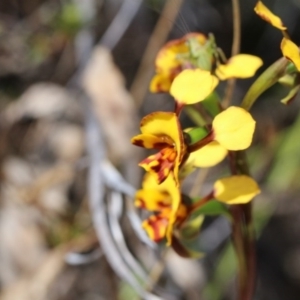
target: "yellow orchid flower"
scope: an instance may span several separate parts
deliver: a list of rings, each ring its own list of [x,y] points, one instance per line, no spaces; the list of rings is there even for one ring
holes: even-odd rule
[[[293,42],[292,42],[287,33],[287,27],[284,26],[282,21],[278,16],[274,14],[260,1],[259,0],[254,9],[254,10],[261,18],[269,23],[273,26],[277,28],[282,31],[284,37],[283,38],[280,46],[283,56],[292,62],[296,67],[299,72],[300,70],[300,56],[299,47]]]
[[[244,204],[249,202],[257,195],[261,192],[258,185],[255,180],[248,176],[244,175],[236,175],[217,180],[214,185],[214,191],[213,195],[217,200],[225,203],[230,205],[235,204]]]
[[[192,153],[207,146],[210,143],[214,141],[217,142],[218,147],[224,148],[224,151],[220,148],[216,148],[218,156],[220,156],[220,160],[225,154],[225,150],[233,151],[244,150],[248,148],[251,144],[255,128],[256,123],[249,112],[244,109],[240,107],[231,106],[217,115],[214,119],[212,123],[212,128],[210,132],[202,139],[192,144],[188,145],[187,150],[188,153]],[[211,159],[214,161],[214,158]],[[217,144],[213,144],[214,146]]]
[[[141,122],[140,126],[141,134],[138,135],[132,138],[131,142],[135,145],[149,149],[157,149],[160,151],[156,154],[152,155],[141,161],[139,165],[144,168],[148,172],[154,174],[158,183],[162,183],[167,178],[171,171],[173,171],[176,180],[178,181],[178,171],[180,163],[185,153],[185,147],[182,130],[178,119],[175,113],[167,112],[154,112],[144,117]]]
[[[170,90],[170,94],[175,98],[176,102],[182,105],[187,105],[194,104],[198,102],[203,101],[215,89],[218,84],[219,80],[216,76],[212,75],[210,71],[204,70],[198,68],[196,69],[187,69],[181,72],[174,80],[171,86]]]
[[[220,80],[225,80],[231,78],[248,78],[254,76],[258,68],[262,67],[263,61],[258,57],[253,55],[245,54],[239,54],[230,58],[226,64],[221,64],[217,67],[216,72],[216,74]]]
[[[190,63],[188,60],[189,51],[190,51],[187,41],[192,38],[196,39],[200,45],[204,45],[207,39],[203,34],[197,33],[190,33],[179,39],[168,42],[159,52],[156,58],[155,64],[156,68],[156,75],[152,79],[150,85],[150,91],[154,93],[163,92],[169,92],[172,82],[177,75],[185,68],[190,67]]]
[[[172,238],[172,234],[175,225],[179,223],[185,219],[188,211],[184,204],[181,203],[181,199],[180,188],[176,182],[173,174],[170,174],[164,182],[160,184],[158,184],[155,178],[150,173],[146,173],[142,185],[142,189],[137,191],[135,198],[135,205],[139,208],[154,212],[149,218],[144,221],[142,226],[153,241],[158,242],[165,238],[167,239],[167,244],[171,246]]]

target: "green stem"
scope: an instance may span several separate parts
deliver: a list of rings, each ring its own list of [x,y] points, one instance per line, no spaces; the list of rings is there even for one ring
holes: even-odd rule
[[[248,272],[251,276],[248,277],[247,292],[247,299],[251,300],[253,297],[256,281],[256,261],[255,236],[255,232],[252,217],[252,207],[251,203],[244,205],[245,221],[245,231],[247,235],[245,248],[247,252],[246,254],[247,260],[247,268]]]
[[[207,123],[203,117],[194,107],[190,106],[185,106],[184,110],[185,112],[194,123],[198,126],[205,126]]]
[[[200,208],[208,202],[213,199],[214,195],[213,191],[206,196],[200,199],[192,205],[189,209],[189,214],[193,212],[195,210]]]
[[[230,210],[232,215],[233,220],[232,225],[232,238],[238,261],[238,289],[237,300],[246,300],[245,295],[246,293],[248,276],[247,269],[247,258],[245,254],[244,242],[243,223],[242,216],[243,218],[242,205],[236,205],[232,206]]]
[[[231,207],[231,212],[233,219],[233,239],[239,262],[239,287],[238,300],[249,300],[253,299],[256,279],[256,263],[255,240],[255,235],[252,217],[252,206],[251,202],[243,205],[236,205]],[[230,162],[230,166],[232,174],[242,174],[249,175],[249,171],[245,153],[244,151],[239,151],[237,152],[231,152],[229,156]]]
[[[232,47],[231,56],[235,56],[236,55],[240,52],[241,32],[241,24],[240,5],[239,0],[232,0],[233,22],[233,40]],[[222,102],[223,107],[226,108],[229,106],[232,99],[233,94],[235,86],[236,80],[237,79],[233,78],[228,80],[225,92],[225,96],[223,101]]]

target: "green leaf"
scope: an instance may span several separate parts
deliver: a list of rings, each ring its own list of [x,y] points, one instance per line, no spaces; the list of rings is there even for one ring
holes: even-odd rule
[[[204,289],[203,293],[204,299],[216,300],[223,299],[224,293],[228,287],[228,283],[232,281],[237,270],[237,261],[235,252],[232,244],[228,243],[225,248],[220,255],[219,259],[216,262],[216,269],[210,281]]]
[[[73,3],[66,3],[62,8],[62,10],[56,21],[56,26],[67,34],[73,35],[76,34],[83,24],[82,25],[82,20],[77,6]]]
[[[283,57],[274,63],[262,73],[249,89],[241,103],[241,107],[247,110],[250,110],[252,106],[260,95],[269,88],[277,82],[282,77],[286,74],[286,69],[289,63],[287,59]]]
[[[277,141],[274,147],[276,150],[275,156],[272,161],[273,161],[272,167],[269,173],[267,181],[268,185],[274,193],[281,191],[288,190],[293,184],[297,186],[299,181],[300,151],[300,141],[299,137],[300,127],[300,114],[294,124],[288,128],[282,133],[276,137]]]
[[[216,200],[212,200],[210,201],[198,209],[193,212],[192,216],[207,215],[213,216],[220,215],[224,215],[230,218],[231,218],[231,216],[228,209],[226,205]]]
[[[214,91],[203,101],[201,103],[208,113],[213,117],[214,117],[221,112],[220,99],[219,95]]]
[[[201,228],[201,226],[204,220],[204,216],[202,215],[198,215],[186,221],[180,229],[180,235],[183,239],[188,240],[195,238],[199,233]]]
[[[191,241],[185,241],[184,239],[180,239],[174,236],[173,235],[172,242],[172,247],[175,252],[180,256],[185,258],[189,258],[198,259],[204,256],[204,254],[199,248],[199,244],[198,244],[196,239],[195,239]]]

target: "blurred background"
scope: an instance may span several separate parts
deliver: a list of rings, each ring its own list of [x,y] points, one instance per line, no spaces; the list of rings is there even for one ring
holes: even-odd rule
[[[234,299],[236,261],[229,242],[230,227],[223,219],[212,219],[204,226],[201,244],[207,254],[200,260],[181,259],[169,249],[149,244],[139,226],[139,216],[132,206],[134,188],[139,188],[142,174],[137,164],[144,155],[143,151],[130,145],[130,138],[139,131],[138,122],[143,115],[156,110],[173,110],[173,100],[166,94],[151,95],[148,91],[149,82],[154,72],[155,55],[167,40],[179,38],[189,32],[213,33],[220,48],[230,57],[232,42],[232,6],[229,0],[0,0],[0,293],[0,300],[60,300],[203,299],[207,300]],[[254,201],[255,223],[258,235],[257,250],[257,289],[255,299],[291,300],[300,298],[300,135],[299,96],[286,106],[279,102],[289,90],[278,84],[262,95],[251,110],[258,124],[255,139],[248,155],[251,172],[260,184],[263,193]],[[240,0],[242,23],[241,52],[260,56],[265,62],[258,75],[280,57],[281,33],[257,17],[253,11],[256,0]],[[265,4],[283,19],[294,42],[300,44],[300,2],[296,0],[264,0]],[[203,190],[222,172],[223,165],[210,171],[200,170],[193,179],[204,181]],[[255,78],[237,81],[233,103],[238,104]],[[219,91],[222,96],[225,86],[220,84]],[[193,180],[184,187],[190,191]],[[184,115],[183,124],[191,124]]]

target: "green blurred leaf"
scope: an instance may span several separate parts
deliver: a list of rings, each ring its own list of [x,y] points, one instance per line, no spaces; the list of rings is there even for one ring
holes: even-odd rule
[[[82,25],[82,21],[78,7],[74,4],[76,3],[69,2],[71,3],[66,3],[63,7],[61,12],[59,15],[56,19],[56,24],[55,24],[58,29],[63,31],[68,34],[72,35],[76,34],[83,24]]]
[[[221,112],[220,99],[219,95],[214,91],[203,101],[201,103],[211,116],[214,117]]]
[[[127,283],[123,281],[121,281],[120,284],[118,291],[118,299],[121,300],[125,300],[129,299],[136,300],[140,299],[139,295],[136,292],[132,286]]]
[[[184,109],[185,112],[192,121],[198,126],[205,126],[207,122],[205,120],[199,112],[192,106],[188,105],[189,106],[185,106]]]
[[[300,114],[293,125],[294,126],[289,127],[285,132],[277,136],[277,142],[274,148],[278,150],[277,151],[274,158],[271,170],[268,177],[267,182],[269,186],[273,192],[278,191],[286,190],[295,183],[299,186],[299,180],[300,158],[300,141],[299,137],[300,127]]]
[[[204,254],[199,248],[199,246],[197,242],[197,239],[187,241],[187,240],[176,238],[178,237],[173,236],[172,241],[172,247],[177,254],[182,257],[189,258],[198,259],[204,256]]]
[[[217,264],[216,270],[212,279],[205,288],[203,292],[204,299],[215,300],[219,300],[223,299],[224,292],[227,288],[229,283],[233,278],[234,274],[236,273],[237,267],[237,261],[234,249],[231,243],[228,244],[223,251],[221,255]]]
[[[193,216],[206,215],[214,216],[219,215],[224,215],[230,218],[231,218],[231,216],[227,207],[227,206],[220,202],[216,200],[211,200],[200,208],[196,210],[193,212]]]
[[[260,95],[269,88],[277,82],[282,77],[286,74],[286,69],[289,63],[287,59],[283,57],[283,58],[279,59],[263,72],[251,86],[245,96],[243,100],[242,99],[241,107],[247,110],[250,110],[252,106]]]
[[[185,240],[189,240],[195,238],[199,234],[201,227],[202,224],[204,220],[204,216],[202,215],[197,215],[199,216],[194,216],[194,217],[186,221],[180,229],[180,236]]]

